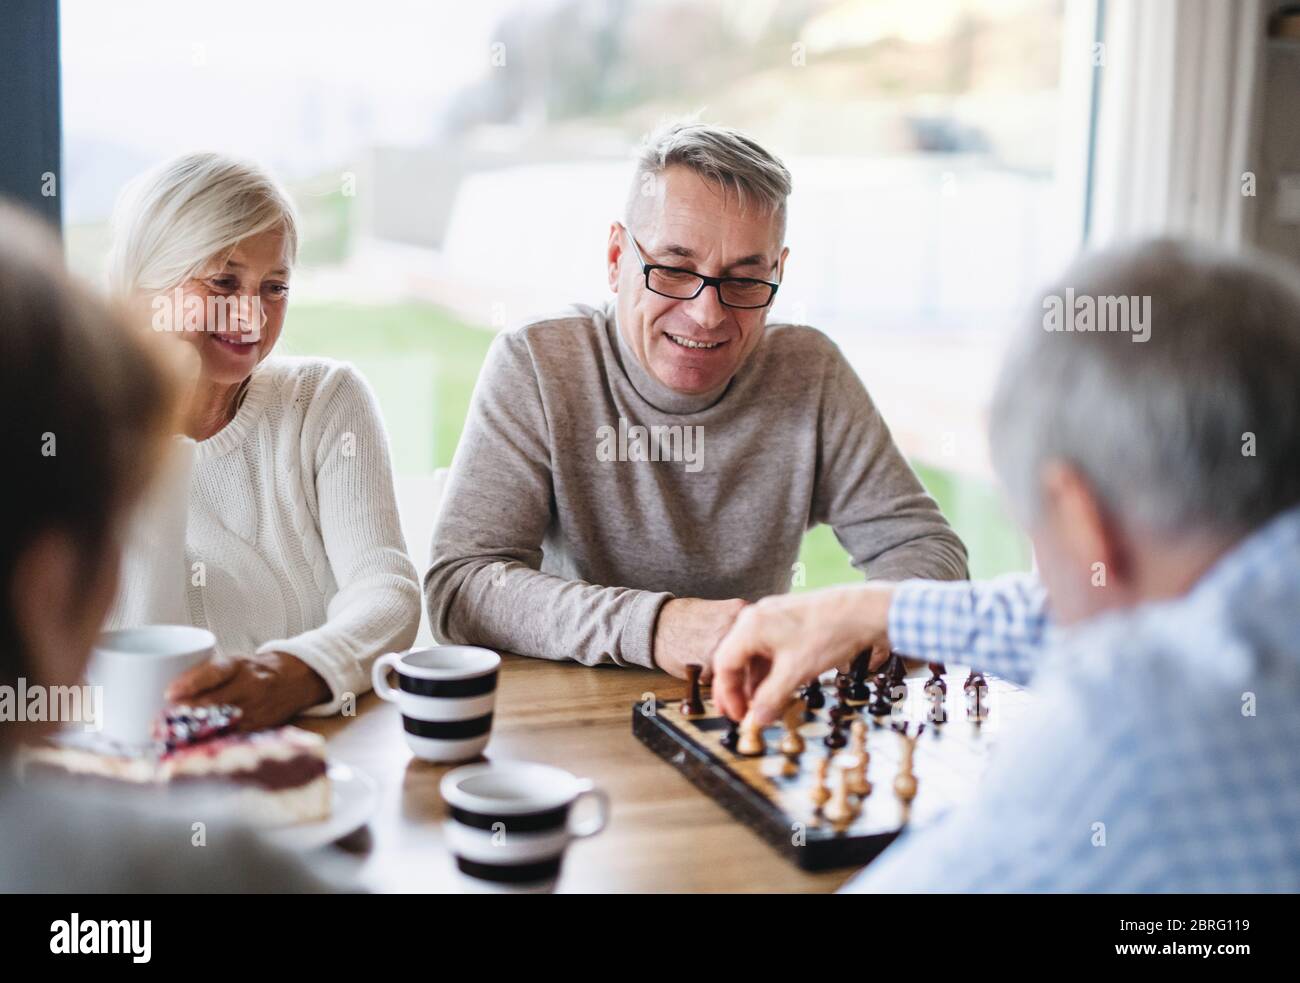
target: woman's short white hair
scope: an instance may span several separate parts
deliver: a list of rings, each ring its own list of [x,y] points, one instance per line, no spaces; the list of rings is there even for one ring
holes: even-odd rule
[[[189,280],[248,237],[276,228],[284,233],[286,260],[291,266],[297,257],[298,221],[292,201],[275,180],[258,166],[213,153],[195,153],[177,157],[131,181],[119,199],[113,218],[113,242],[109,256],[108,275],[110,292],[120,296],[171,289]]]

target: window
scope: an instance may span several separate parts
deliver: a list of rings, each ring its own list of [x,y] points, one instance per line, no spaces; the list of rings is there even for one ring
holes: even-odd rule
[[[380,394],[400,475],[419,476],[449,464],[479,365],[494,331],[534,313],[606,296],[602,253],[609,220],[620,217],[633,143],[664,115],[693,111],[748,130],[787,161],[795,177],[788,234],[791,256],[773,317],[815,324],[837,341],[860,372],[898,439],[969,544],[977,576],[1027,565],[1028,549],[1002,513],[985,464],[982,410],[1004,333],[1033,288],[1063,264],[1080,243],[1091,85],[1087,57],[1095,19],[1092,4],[1067,0],[859,0],[739,3],[684,0],[437,5],[391,0],[267,4],[254,0],[228,0],[220,9],[155,0],[122,5],[62,0],[66,239],[73,267],[93,276],[101,272],[113,200],[127,178],[168,155],[210,148],[254,158],[271,167],[292,191],[304,215],[305,237],[283,348],[353,360]],[[855,578],[828,529],[808,538],[806,586]]]

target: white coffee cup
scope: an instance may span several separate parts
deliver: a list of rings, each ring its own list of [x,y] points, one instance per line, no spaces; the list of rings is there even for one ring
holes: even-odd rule
[[[101,635],[93,651],[87,670],[87,685],[102,688],[102,735],[115,742],[132,747],[143,747],[153,740],[153,729],[167,705],[165,690],[172,680],[213,656],[216,644],[214,635],[205,629],[178,625],[151,625],[107,632]]]
[[[440,792],[450,811],[444,828],[450,850],[454,856],[465,886],[473,891],[546,893],[555,889],[565,851],[572,840],[593,836],[606,827],[610,806],[607,795],[590,781],[549,765],[523,762],[503,762],[465,766],[451,771],[441,779]],[[596,802],[596,813],[588,819],[574,822],[573,805],[586,796]]]
[[[377,696],[398,705],[408,746],[418,758],[435,762],[456,762],[472,760],[480,755],[488,744],[493,717],[500,655],[487,649],[458,645],[442,645],[382,655],[372,667],[372,683]],[[397,672],[398,687],[389,686],[387,677],[390,668]]]

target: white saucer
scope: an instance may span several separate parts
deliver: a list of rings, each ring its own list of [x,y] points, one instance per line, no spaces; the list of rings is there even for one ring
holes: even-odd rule
[[[324,820],[262,831],[261,835],[266,842],[275,847],[293,851],[309,851],[325,846],[353,832],[366,824],[374,813],[378,802],[378,787],[374,779],[364,772],[341,763],[330,763],[328,770],[332,792],[331,815]]]

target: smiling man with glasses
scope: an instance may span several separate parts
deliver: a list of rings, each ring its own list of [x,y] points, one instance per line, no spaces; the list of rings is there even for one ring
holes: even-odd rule
[[[713,649],[746,602],[791,589],[804,533],[815,524],[830,523],[858,571],[877,579],[961,579],[966,573],[966,551],[895,446],[865,389],[836,346],[815,328],[767,322],[789,251],[783,243],[791,175],[775,157],[735,129],[681,121],[663,126],[644,143],[622,222],[612,223],[605,253],[613,301],[528,324],[498,337],[483,369],[442,503],[424,586],[432,629],[438,638],[546,658],[657,667],[681,677],[689,663],[707,665]]]

